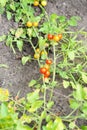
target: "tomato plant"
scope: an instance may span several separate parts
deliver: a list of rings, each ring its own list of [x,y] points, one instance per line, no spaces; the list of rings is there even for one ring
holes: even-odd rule
[[[86,89],[87,81],[87,72],[84,71],[87,64],[87,60],[86,51],[78,37],[78,33],[79,34],[86,37],[87,33],[82,30],[75,32],[68,30],[69,28],[77,25],[77,21],[79,18],[74,16],[68,19],[64,16],[60,16],[55,14],[48,15],[44,7],[48,4],[46,0],[19,0],[21,1],[0,0],[0,6],[2,10],[1,13],[5,12],[7,15],[7,19],[9,20],[13,18],[18,24],[18,28],[14,29],[11,29],[9,33],[0,37],[0,42],[6,39],[6,45],[12,49],[14,53],[16,53],[14,43],[16,45],[21,54],[26,43],[30,45],[32,54],[27,55],[22,57],[22,64],[24,65],[28,62],[32,62],[35,58],[39,66],[40,70],[39,74],[40,78],[36,80],[32,79],[29,83],[28,86],[33,88],[31,92],[27,93],[26,97],[20,99],[18,95],[14,98],[10,97],[8,90],[0,89],[0,103],[1,101],[0,108],[0,129],[4,129],[25,130],[36,130],[34,129],[41,130],[55,130],[59,129],[64,130],[70,129],[72,130],[76,129],[76,130],[81,128],[82,130],[87,129],[87,126],[79,126],[75,123],[79,119],[86,119],[87,111],[87,87]],[[56,98],[57,91],[56,93],[55,89],[56,86],[60,87],[60,86],[65,88],[71,87],[72,92],[68,96],[61,94],[60,95],[69,102],[70,110],[71,112],[67,115],[57,115],[52,108],[54,104],[53,97],[54,93]],[[40,8],[40,15],[35,8]],[[21,111],[22,115],[19,117]],[[7,67],[2,64],[1,68],[2,66]]]

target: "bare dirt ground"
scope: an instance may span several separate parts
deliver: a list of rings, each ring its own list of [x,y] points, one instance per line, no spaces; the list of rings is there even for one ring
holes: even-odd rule
[[[18,92],[19,90],[20,92],[20,96],[26,96],[24,95],[30,91],[30,90],[28,86],[28,82],[32,79],[35,79],[39,77],[39,73],[38,69],[39,69],[36,63],[37,62],[29,63],[24,66],[21,64],[21,60],[17,59],[16,57],[11,50],[7,47],[6,47],[4,43],[0,43],[0,64],[6,64],[10,67],[8,69],[2,68],[0,68],[0,87],[8,88],[11,93],[11,94],[15,96]],[[79,16],[81,17],[81,21],[79,23],[77,28],[82,29],[80,28],[85,28],[86,31],[87,29],[87,0],[48,0],[48,4],[46,8],[46,9],[49,14],[53,13],[57,13],[59,15],[63,15],[67,16],[67,18],[74,15],[75,16]],[[55,112],[60,112],[62,109],[63,113],[69,114],[70,110],[68,106],[68,103],[66,99],[58,94],[58,93],[62,93],[62,94],[66,95],[71,92],[69,91],[71,90],[66,91],[68,90],[61,89],[57,89],[56,92],[58,91],[59,92],[54,95],[54,99],[56,97],[55,101],[55,105],[57,109],[56,108]],[[6,16],[1,16],[0,19],[0,35],[5,34],[7,34],[10,28],[17,27],[16,23],[15,23],[12,21],[6,21],[8,20],[4,17]],[[24,53],[31,53],[32,50],[29,47],[29,50],[24,49],[26,50],[25,51]],[[16,54],[19,55],[19,53]],[[86,124],[87,126],[87,121]],[[79,123],[80,125],[80,122]]]

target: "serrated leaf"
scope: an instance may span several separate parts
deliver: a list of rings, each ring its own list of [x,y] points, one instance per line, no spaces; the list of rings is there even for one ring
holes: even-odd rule
[[[53,103],[55,102],[51,101],[47,103],[47,108],[49,109],[55,104]]]
[[[75,57],[75,52],[73,51],[69,51],[68,53],[68,57],[71,58],[69,59],[73,61]]]
[[[87,75],[84,73],[82,73],[82,80],[85,81],[83,82],[87,84]]]
[[[37,82],[36,80],[31,80],[28,85],[30,87],[34,86]]]
[[[21,40],[17,40],[17,46],[20,52],[21,50],[22,52],[23,45],[23,41]]]
[[[29,56],[23,56],[22,59],[22,64],[25,65],[29,60],[30,62],[31,57]]]
[[[8,111],[7,106],[3,103],[2,102],[1,107],[0,113],[1,117],[6,117],[8,115]]]
[[[15,33],[15,37],[18,38],[20,38],[23,33],[23,28],[18,28]]]
[[[6,4],[6,2],[9,0],[0,0],[0,3],[3,8]]]
[[[41,90],[37,89],[33,92],[28,94],[27,93],[27,98],[28,102],[32,104],[34,102],[39,99],[39,91]]]
[[[79,103],[75,100],[73,99],[71,99],[69,100],[70,106],[72,109],[77,109],[79,107]]]
[[[0,35],[0,42],[4,41],[6,39],[6,35],[2,35],[1,37]]]
[[[11,20],[12,16],[12,13],[8,11],[6,11],[7,15],[7,19],[10,20]]]
[[[69,127],[70,129],[74,129],[76,125],[75,126],[75,122],[70,122]]]
[[[63,80],[63,84],[64,88],[68,88],[70,83],[68,82],[70,81]]]
[[[29,112],[31,112],[31,113],[36,111],[37,109],[41,108],[42,104],[43,106],[43,101],[39,101],[41,100],[37,101],[36,101],[32,104],[30,110],[29,108]]]
[[[73,94],[74,98],[78,100],[78,101],[82,101],[85,97],[85,95],[84,90],[80,84],[77,84],[76,87],[76,91],[73,92]]]

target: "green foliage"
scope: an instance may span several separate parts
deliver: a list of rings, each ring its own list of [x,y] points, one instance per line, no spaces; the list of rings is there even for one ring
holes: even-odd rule
[[[84,30],[75,32],[70,30],[70,28],[76,26],[80,18],[76,16],[72,16],[69,20],[64,16],[60,16],[54,13],[49,16],[46,11],[42,6],[40,1],[38,8],[40,8],[40,14],[36,11],[33,4],[35,0],[23,0],[17,1],[11,0],[0,0],[0,13],[2,14],[5,12],[8,20],[14,19],[14,21],[18,23],[18,27],[15,29],[11,29],[7,36],[5,35],[0,36],[0,42],[6,41],[6,45],[10,47],[15,54],[17,48],[22,54],[23,48],[27,43],[31,48],[32,54],[30,55],[23,56],[21,61],[23,65],[30,61],[37,60],[40,68],[46,66],[46,59],[52,58],[52,64],[47,66],[51,76],[46,76],[45,78],[45,73],[41,73],[41,77],[37,80],[39,81],[33,79],[29,82],[28,87],[31,87],[34,91],[27,94],[25,98],[13,100],[10,96],[8,90],[0,88],[0,129],[7,130],[36,130],[34,129],[41,130],[67,130],[68,128],[72,130],[75,129],[80,129],[75,122],[79,119],[86,119],[87,117],[87,73],[84,71],[87,65],[87,58],[86,53],[87,49],[82,46],[83,41],[79,40],[78,35],[87,36],[87,32],[83,31]],[[52,100],[54,91],[55,91],[54,87],[59,87],[61,84],[67,91],[67,88],[71,87],[72,91],[70,95],[67,96],[67,100],[70,104],[71,112],[67,116],[61,115],[60,117],[55,114],[52,110],[54,105],[54,101]],[[54,39],[54,36],[59,36],[60,33],[61,38],[58,40]],[[0,67],[8,68],[8,66],[4,64],[0,64]],[[52,39],[48,39],[48,34],[52,34]],[[31,26],[27,27],[27,22],[31,22]],[[86,130],[87,126],[82,126],[81,129]],[[37,26],[33,26],[36,21],[38,24]],[[52,52],[52,56],[50,56],[50,51]],[[59,81],[55,81],[58,77]],[[60,84],[60,79],[63,82]],[[32,56],[33,53],[37,55]],[[63,125],[67,123],[67,126]]]

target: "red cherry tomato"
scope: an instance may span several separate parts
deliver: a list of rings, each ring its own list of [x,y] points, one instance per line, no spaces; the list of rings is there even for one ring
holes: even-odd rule
[[[48,34],[47,38],[49,39],[47,40],[52,40],[53,39],[53,35],[52,34]]]
[[[46,64],[50,64],[48,65],[52,64],[52,60],[51,59],[47,59],[46,62]]]
[[[44,73],[44,77],[49,77],[50,76],[50,72],[48,70]]]
[[[47,70],[45,67],[41,67],[43,68],[40,68],[40,72],[41,74],[45,74]]]

